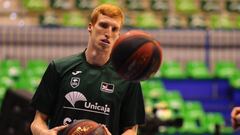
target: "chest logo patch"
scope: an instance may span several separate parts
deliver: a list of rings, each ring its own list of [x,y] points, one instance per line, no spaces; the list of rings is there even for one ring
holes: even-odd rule
[[[71,87],[74,88],[78,87],[80,83],[80,78],[78,77],[72,77],[70,83]]]
[[[115,92],[114,91],[114,84],[103,82],[102,81],[100,90],[104,92],[111,93]]]

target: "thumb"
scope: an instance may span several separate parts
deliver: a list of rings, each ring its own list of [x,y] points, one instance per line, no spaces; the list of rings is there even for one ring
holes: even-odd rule
[[[107,133],[107,135],[112,135],[106,126],[107,125],[101,125],[105,130]]]
[[[67,125],[63,125],[55,127],[51,130],[57,131],[57,132],[62,130],[66,128],[67,127],[69,126]]]

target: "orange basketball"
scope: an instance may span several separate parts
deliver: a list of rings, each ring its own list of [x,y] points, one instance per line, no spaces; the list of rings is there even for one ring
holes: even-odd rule
[[[124,78],[124,79],[132,81],[138,81],[145,80],[149,78],[157,72],[162,62],[162,50],[159,42],[155,39],[149,34],[143,31],[137,30],[131,30],[121,35],[115,43],[113,47],[111,55],[112,63],[118,74]]]
[[[63,135],[107,135],[107,133],[102,125],[101,125],[94,121],[86,119],[82,120],[80,120],[76,121],[68,126],[65,130],[64,129]]]

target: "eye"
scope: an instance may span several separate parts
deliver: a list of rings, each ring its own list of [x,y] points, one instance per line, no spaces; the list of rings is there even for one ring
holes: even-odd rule
[[[114,32],[116,32],[120,29],[117,27],[113,27],[112,30]]]
[[[99,26],[103,28],[108,28],[108,24],[103,22],[102,22],[98,24],[100,25]]]

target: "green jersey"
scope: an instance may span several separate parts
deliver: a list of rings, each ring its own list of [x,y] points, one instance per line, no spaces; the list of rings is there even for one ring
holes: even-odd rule
[[[86,62],[85,52],[80,54],[57,60],[51,62],[42,78],[41,82],[34,95],[31,104],[37,110],[49,116],[49,129],[63,124],[69,124],[80,119],[90,119],[102,124],[105,124],[109,130],[114,135],[122,134],[124,128],[138,124],[143,124],[145,119],[145,115],[143,99],[140,83],[130,82],[122,79],[115,71],[110,62],[109,62],[102,66],[94,66]]]

